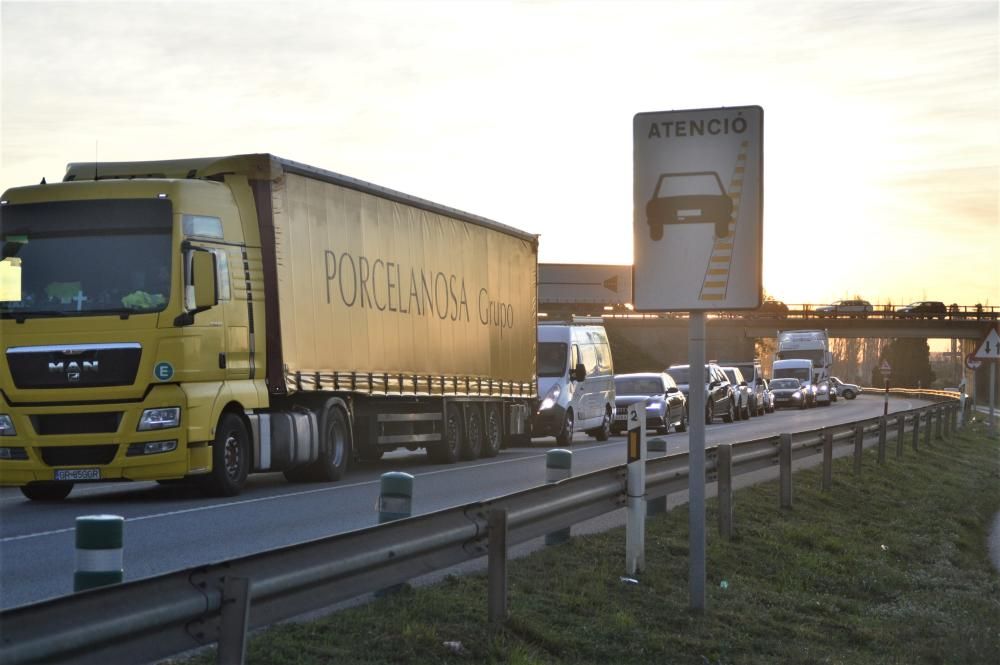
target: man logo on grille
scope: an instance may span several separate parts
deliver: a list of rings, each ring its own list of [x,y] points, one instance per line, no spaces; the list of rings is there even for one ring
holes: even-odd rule
[[[64,374],[68,383],[78,383],[84,373],[98,374],[99,362],[95,361],[71,361],[67,363],[61,361],[48,363],[48,371],[52,374]]]

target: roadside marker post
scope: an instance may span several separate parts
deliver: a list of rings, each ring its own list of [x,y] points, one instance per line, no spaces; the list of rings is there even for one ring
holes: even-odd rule
[[[630,404],[628,408],[627,461],[627,480],[626,491],[627,503],[626,534],[626,575],[635,576],[645,569],[645,544],[644,534],[646,506],[645,501],[645,468],[647,456],[646,442],[645,402]]]
[[[410,517],[412,513],[412,501],[414,477],[410,474],[402,472],[389,472],[382,475],[380,479],[380,493],[378,505],[378,520],[379,524]]]
[[[551,449],[546,454],[546,484],[552,484],[571,477],[572,473],[572,451],[564,449]],[[571,535],[571,528],[567,527],[545,535],[545,545],[554,545],[567,542]]]
[[[124,517],[115,515],[92,515],[77,517],[75,523],[76,566],[74,574],[73,591],[77,592],[108,585],[121,583],[123,579],[123,531]]]
[[[972,359],[982,361],[988,361],[990,369],[989,384],[989,413],[988,434],[989,438],[997,438],[997,427],[995,414],[996,406],[996,368],[1000,358],[1000,324],[996,324],[988,330],[978,345],[976,352],[972,355]]]

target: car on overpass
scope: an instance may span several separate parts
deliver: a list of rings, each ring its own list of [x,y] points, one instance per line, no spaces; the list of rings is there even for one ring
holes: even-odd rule
[[[894,315],[899,318],[937,318],[944,319],[947,315],[947,307],[942,301],[918,301],[896,309]]]
[[[821,317],[825,317],[848,316],[852,318],[858,317],[862,318],[866,317],[873,312],[874,308],[869,301],[861,299],[846,299],[844,300],[839,300],[829,305],[818,306],[814,310],[817,315]]]

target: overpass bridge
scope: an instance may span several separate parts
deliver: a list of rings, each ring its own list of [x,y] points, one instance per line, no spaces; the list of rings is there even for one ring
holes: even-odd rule
[[[948,305],[946,313],[931,317],[900,314],[889,304],[875,304],[872,311],[865,314],[828,315],[817,312],[818,304],[783,304],[751,311],[710,313],[706,314],[707,354],[711,358],[730,359],[762,356],[757,340],[776,339],[778,331],[794,329],[826,329],[832,340],[885,340],[894,338],[951,339],[952,355],[957,365],[964,356],[974,351],[975,345],[1000,318],[1000,307],[977,304]],[[580,315],[602,316],[613,342],[663,366],[676,362],[687,362],[688,317],[686,313],[637,313],[631,310],[632,265],[539,264],[538,304],[541,315],[553,318]],[[867,374],[856,367],[844,374]],[[871,350],[877,353],[877,343]]]

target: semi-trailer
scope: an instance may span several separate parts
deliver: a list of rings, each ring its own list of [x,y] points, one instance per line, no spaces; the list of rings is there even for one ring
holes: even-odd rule
[[[0,348],[0,486],[18,486],[30,500],[61,500],[78,482],[190,479],[211,495],[236,495],[252,472],[283,471],[290,480],[340,480],[352,459],[372,460],[395,448],[424,448],[435,463],[494,456],[508,437],[523,435],[536,400],[537,236],[490,220],[343,175],[266,154],[165,161],[69,164],[63,182],[8,189],[0,201]]]

